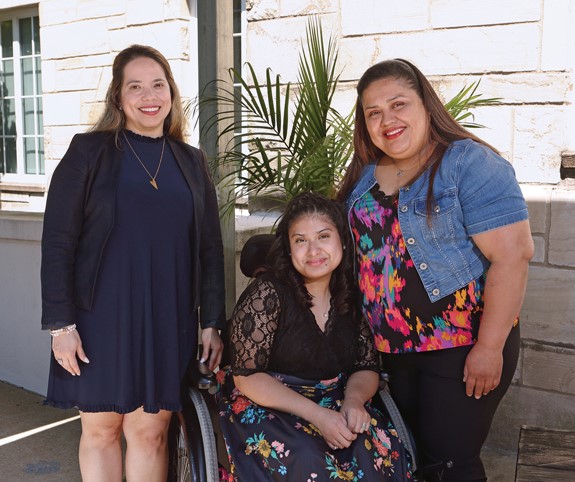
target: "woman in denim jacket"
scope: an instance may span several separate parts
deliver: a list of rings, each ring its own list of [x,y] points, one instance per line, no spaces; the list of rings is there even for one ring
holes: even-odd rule
[[[511,381],[520,351],[518,317],[526,289],[528,263],[534,253],[526,206],[511,165],[490,146],[454,121],[423,74],[408,61],[397,59],[380,62],[366,70],[359,82],[354,140],[355,154],[342,183],[338,198],[346,202],[350,229],[356,244],[356,275],[362,295],[362,309],[371,326],[377,348],[382,354],[384,366],[391,374],[390,389],[404,416],[413,429],[423,466],[438,466],[429,480],[486,481],[480,453],[496,409]]]

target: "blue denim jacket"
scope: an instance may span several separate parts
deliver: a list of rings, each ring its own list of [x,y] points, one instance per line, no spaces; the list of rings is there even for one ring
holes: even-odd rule
[[[399,189],[398,214],[400,227],[409,253],[431,301],[434,302],[460,289],[481,275],[489,266],[489,262],[472,240],[471,236],[517,222],[528,219],[527,206],[510,163],[486,147],[471,140],[467,139],[453,142],[446,151],[434,180],[433,191],[434,198],[429,223],[426,203],[428,184],[428,170],[410,185]],[[346,202],[348,217],[355,202],[376,184],[375,171],[376,163],[366,166]]]

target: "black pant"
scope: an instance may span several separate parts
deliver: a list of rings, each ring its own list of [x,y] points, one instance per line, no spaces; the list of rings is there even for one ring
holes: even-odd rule
[[[511,330],[503,351],[503,370],[500,385],[486,396],[482,396],[479,400],[466,396],[463,375],[465,359],[473,346],[469,346],[417,353],[382,355],[383,366],[390,376],[390,391],[403,417],[414,433],[420,466],[424,467],[435,463],[451,461],[454,466],[427,477],[427,480],[462,481],[485,481],[486,477],[480,453],[489,431],[494,414],[512,380],[519,354],[520,340],[519,325]]]

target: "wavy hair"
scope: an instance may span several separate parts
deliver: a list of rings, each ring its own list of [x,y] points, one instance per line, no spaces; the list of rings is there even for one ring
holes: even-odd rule
[[[167,59],[157,50],[149,46],[134,44],[118,53],[114,60],[112,68],[112,80],[107,91],[104,110],[97,123],[93,126],[92,131],[102,131],[114,133],[117,144],[119,134],[126,124],[125,114],[120,108],[121,91],[124,80],[124,73],[126,65],[132,61],[143,57],[151,59],[159,64],[163,70],[170,89],[171,99],[171,108],[170,112],[164,121],[164,126],[163,130],[166,135],[177,140],[183,141],[186,121],[180,94]]]
[[[335,226],[340,237],[343,250],[341,263],[332,273],[329,286],[336,311],[341,314],[347,313],[357,308],[355,294],[355,285],[353,281],[353,247],[351,235],[348,228],[344,209],[341,203],[316,193],[308,192],[297,195],[289,202],[277,227],[276,236],[267,257],[268,268],[280,282],[293,288],[296,300],[301,306],[312,307],[312,298],[305,286],[303,278],[293,265],[290,255],[289,230],[292,225],[303,216],[315,215],[324,216]]]
[[[392,79],[402,82],[417,93],[430,117],[430,139],[438,143],[425,165],[432,165],[429,173],[430,179],[427,196],[428,213],[431,207],[433,188],[433,181],[440,165],[441,159],[447,148],[454,140],[471,139],[486,146],[496,152],[497,150],[462,127],[449,113],[428,80],[416,66],[406,60],[397,58],[380,62],[367,69],[359,80],[356,88],[357,94],[355,113],[354,144],[354,154],[343,178],[337,195],[337,199],[344,201],[351,192],[361,174],[363,167],[378,160],[385,155],[372,141],[367,128],[362,102],[362,96],[364,92],[373,82],[383,79]]]

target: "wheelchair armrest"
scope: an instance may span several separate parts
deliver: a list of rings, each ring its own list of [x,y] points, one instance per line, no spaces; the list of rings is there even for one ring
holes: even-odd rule
[[[386,372],[383,372],[383,371],[379,373],[380,382],[379,380],[379,390],[382,390],[386,388],[390,379],[390,375]]]
[[[211,388],[216,386],[215,374],[209,369],[206,363],[203,363],[199,360],[195,360],[190,365],[187,372],[187,380],[190,387],[210,390]]]

